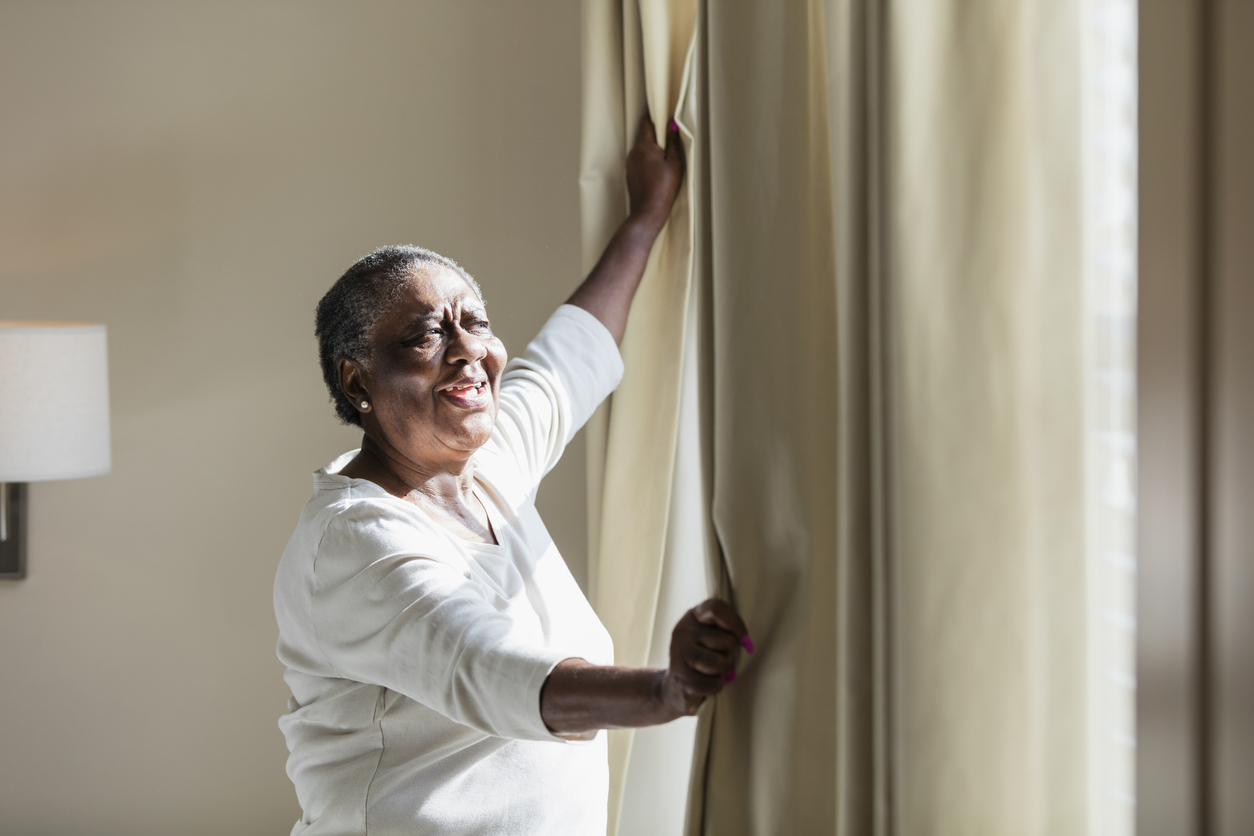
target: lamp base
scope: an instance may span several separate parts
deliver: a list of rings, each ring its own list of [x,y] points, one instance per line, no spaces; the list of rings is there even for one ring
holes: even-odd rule
[[[0,579],[22,579],[26,577],[26,501],[27,485],[23,483],[0,483]]]

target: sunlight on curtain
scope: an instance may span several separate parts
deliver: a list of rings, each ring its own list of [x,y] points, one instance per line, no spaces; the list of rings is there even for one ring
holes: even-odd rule
[[[1086,444],[1088,460],[1087,536],[1089,696],[1090,835],[1129,836],[1134,832],[1135,782],[1135,472],[1136,146],[1136,0],[1089,0],[1085,24],[1085,264],[1087,411]]]
[[[627,371],[619,388],[588,425],[590,599],[614,641],[616,663],[627,665],[665,664],[671,629],[682,613],[705,598],[704,537],[707,517],[701,491],[689,487],[700,480],[694,444],[686,444],[687,455],[676,455],[682,433],[696,434],[695,418],[680,382],[695,361],[678,362],[691,353],[690,263],[691,243],[689,176],[649,261],[620,346]],[[672,114],[685,126],[684,71],[692,40],[696,0],[584,0],[583,94],[584,100],[581,176],[585,268],[589,270],[626,212],[622,162],[644,112],[649,114],[662,141]],[[682,826],[695,720],[642,730],[617,730],[609,733],[610,782],[609,833],[620,833],[620,809],[631,807],[621,822],[622,834],[676,832]]]
[[[696,305],[690,305],[682,363],[682,389],[679,410],[676,455],[662,569],[653,632],[647,664],[660,668],[668,665],[671,629],[691,606],[709,596],[705,560],[710,538],[707,531],[709,501],[701,470],[696,331]],[[689,716],[665,725],[635,729],[628,759],[616,836],[663,836],[680,833],[684,825],[697,720]]]

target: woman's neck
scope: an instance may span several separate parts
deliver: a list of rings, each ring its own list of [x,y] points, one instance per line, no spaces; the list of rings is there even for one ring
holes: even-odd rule
[[[471,495],[473,484],[473,465],[470,459],[443,463],[441,467],[427,467],[407,460],[384,447],[367,435],[363,437],[360,453],[342,471],[345,476],[373,480],[390,493],[403,498],[417,493],[421,498],[442,506],[455,502],[465,502]]]
[[[394,496],[409,501],[424,509],[433,520],[459,538],[474,542],[497,543],[486,509],[473,492],[473,465],[469,459],[455,463],[456,467],[427,471],[390,454],[369,436],[364,436],[360,453],[340,472],[344,476],[372,481]]]

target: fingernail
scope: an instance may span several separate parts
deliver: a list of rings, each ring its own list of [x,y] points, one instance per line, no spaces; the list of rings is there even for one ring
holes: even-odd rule
[[[742,639],[742,644],[749,654],[754,654],[754,645],[747,633]]]
[[[736,676],[736,670],[731,670],[722,677],[723,681],[727,682],[731,682],[735,680]]]
[[[679,127],[676,120],[672,119],[669,124],[669,129],[672,131],[678,131]]]

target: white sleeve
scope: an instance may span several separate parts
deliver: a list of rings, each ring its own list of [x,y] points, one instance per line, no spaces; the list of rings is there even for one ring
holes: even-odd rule
[[[512,359],[506,367],[500,388],[500,408],[490,444],[517,463],[531,489],[557,463],[565,447],[598,406],[615,389],[623,376],[623,363],[613,336],[597,318],[578,306],[561,305],[522,354]]]
[[[541,719],[539,702],[541,687],[554,666],[569,655],[548,650],[518,636],[512,619],[495,608],[464,568],[422,554],[424,537],[432,535],[415,527],[414,522],[385,503],[361,502],[349,506],[332,519],[317,550],[311,611],[315,637],[330,667],[342,678],[384,686],[428,706],[455,721],[491,735],[514,739],[556,740]]]

